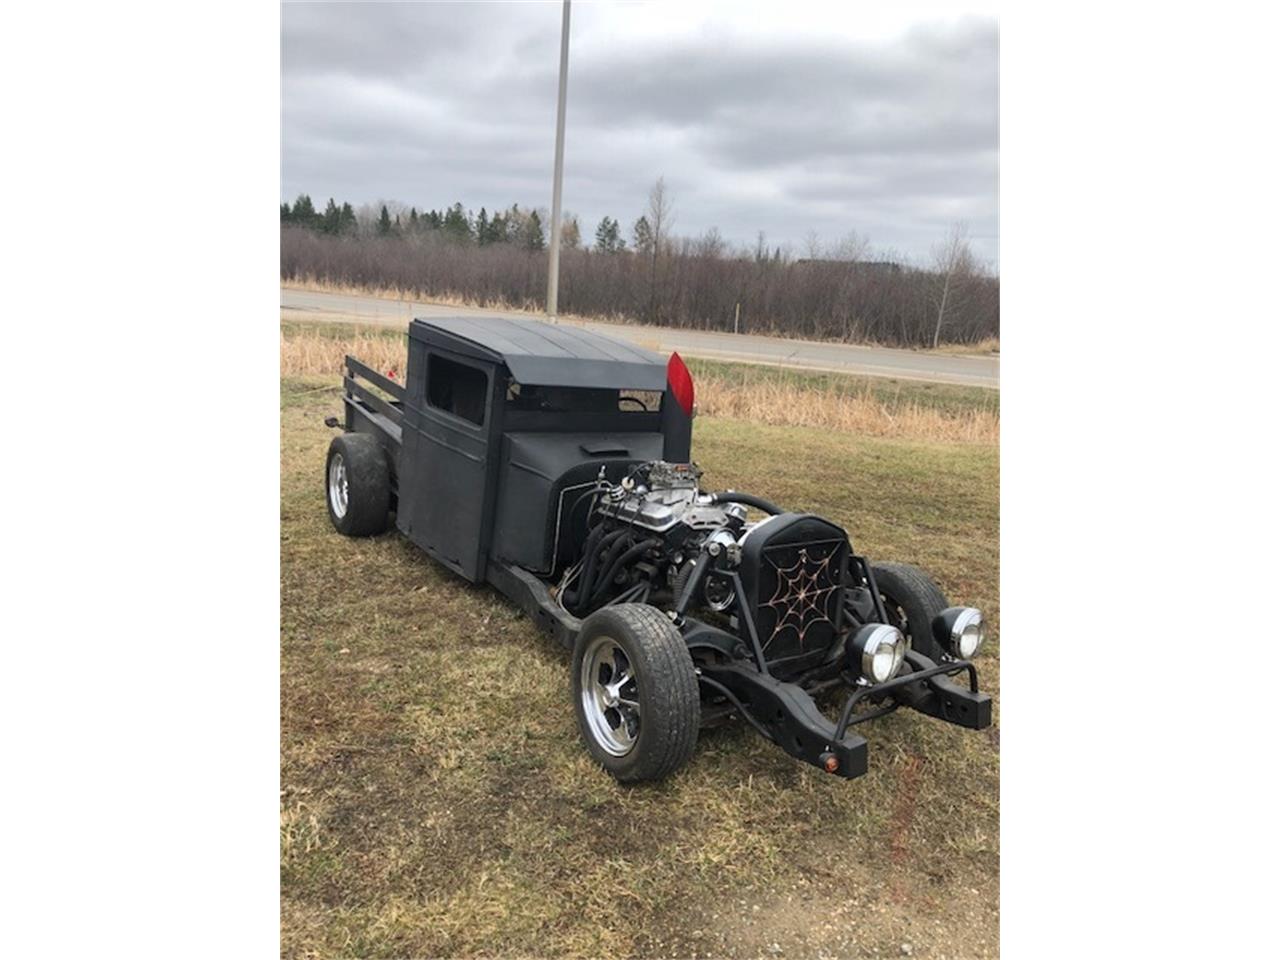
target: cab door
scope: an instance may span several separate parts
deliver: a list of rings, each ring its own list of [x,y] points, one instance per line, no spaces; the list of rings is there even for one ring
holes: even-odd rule
[[[397,526],[406,536],[440,562],[473,582],[483,579],[492,509],[492,459],[495,455],[489,440],[498,408],[495,397],[496,367],[491,363],[443,351],[416,341],[410,347],[422,352],[415,367],[425,370],[425,377],[411,377],[407,393]]]

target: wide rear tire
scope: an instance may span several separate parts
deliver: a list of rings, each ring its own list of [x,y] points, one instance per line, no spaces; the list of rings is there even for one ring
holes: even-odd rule
[[[645,604],[619,604],[599,610],[585,620],[574,647],[572,674],[573,698],[580,731],[590,754],[619,782],[656,781],[671,775],[691,757],[695,749],[700,719],[700,702],[696,672],[684,639],[668,617],[656,608]]]
[[[390,501],[390,472],[385,452],[375,438],[362,433],[348,433],[333,438],[326,461],[325,490],[330,520],[340,533],[354,537],[376,535],[387,530]]]
[[[872,566],[872,571],[891,623],[909,637],[912,649],[937,663],[941,659],[943,651],[932,636],[932,620],[949,606],[946,597],[938,586],[924,570],[909,564],[887,563]]]

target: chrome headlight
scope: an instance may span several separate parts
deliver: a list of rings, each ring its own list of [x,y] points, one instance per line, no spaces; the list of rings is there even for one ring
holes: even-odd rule
[[[958,658],[968,660],[978,653],[985,639],[985,625],[981,612],[975,608],[961,607],[953,607],[943,611],[935,620],[934,627],[935,639],[951,653]]]
[[[862,675],[874,683],[881,683],[893,678],[903,661],[907,647],[907,640],[896,627],[884,624],[866,624],[851,638],[847,648],[850,661],[860,666]]]

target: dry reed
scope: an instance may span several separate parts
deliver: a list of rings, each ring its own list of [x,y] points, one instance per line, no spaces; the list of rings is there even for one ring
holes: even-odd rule
[[[382,335],[357,333],[351,336],[331,337],[313,333],[291,334],[281,333],[281,376],[320,374],[342,376],[345,356],[351,355],[377,370],[403,382],[406,351],[404,339]]]
[[[766,374],[751,384],[733,383],[713,378],[699,379],[697,386],[697,406],[702,415],[786,426],[811,426],[870,436],[918,440],[996,444],[999,438],[999,416],[994,410],[974,408],[958,411],[942,411],[907,401],[891,406],[883,402],[868,389],[859,393],[841,393],[829,388],[807,386],[772,379]]]
[[[753,374],[732,380],[712,376],[698,378],[697,403],[701,415],[787,426],[815,427],[878,437],[931,441],[997,444],[999,439],[999,411],[982,407],[956,410],[937,410],[904,399],[887,403],[868,388],[860,392],[841,392],[829,386],[808,385],[772,375],[768,368],[752,368]],[[285,376],[308,375],[342,375],[344,357],[349,353],[376,369],[403,382],[406,355],[404,339],[374,333],[335,337],[312,332],[281,335],[281,373]]]

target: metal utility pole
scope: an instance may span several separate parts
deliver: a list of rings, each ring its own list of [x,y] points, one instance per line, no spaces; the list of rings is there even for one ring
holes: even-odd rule
[[[560,54],[560,64],[552,212],[546,311],[549,318],[555,320],[558,310],[559,253],[561,234],[561,201],[564,145],[564,135],[570,20],[570,0],[563,0],[562,31]]]

